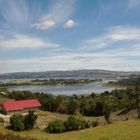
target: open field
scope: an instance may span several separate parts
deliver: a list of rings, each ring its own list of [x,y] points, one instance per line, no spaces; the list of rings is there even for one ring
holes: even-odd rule
[[[47,126],[50,121],[59,120],[65,121],[68,117],[69,115],[57,113],[53,113],[48,111],[43,111],[39,110],[39,111],[35,113],[38,115],[37,123],[37,127],[42,130],[44,130]],[[123,111],[119,111],[111,113],[111,117],[110,117],[112,122],[114,123],[115,122],[129,120],[135,120],[137,117],[137,112],[136,110],[132,110],[124,114],[121,114],[119,113]],[[90,117],[86,116],[81,116],[79,113],[79,117],[81,117],[85,119],[85,120],[96,121],[98,120],[99,124],[100,125],[104,125],[106,121],[105,120],[103,116],[96,117],[88,116]],[[5,126],[9,126],[10,119],[9,119],[11,115],[6,115],[0,114],[0,118],[3,118],[5,122]],[[25,115],[28,113],[23,113],[23,115]]]
[[[92,128],[79,131],[74,131],[65,133],[57,134],[49,134],[45,132],[39,130],[35,130],[20,132],[15,132],[2,127],[0,127],[0,133],[5,134],[6,136],[7,132],[9,134],[17,135],[22,137],[26,137],[27,139],[31,138],[35,138],[39,140],[139,140],[140,138],[140,121],[138,120],[133,120],[129,121],[119,122],[109,125],[96,127],[97,128]]]
[[[48,123],[51,121],[57,120],[61,120],[63,121],[67,119],[69,115],[57,113],[54,113],[46,111],[38,111],[37,113],[38,117],[37,122],[38,128],[42,129],[46,128]],[[123,121],[128,120],[126,119],[132,120],[137,118],[137,112],[136,110],[132,110],[128,112],[123,114],[119,114],[123,111],[119,111],[111,113],[111,117],[110,117],[112,122],[115,123],[113,122]],[[99,125],[104,125],[106,122],[103,116],[96,117],[88,116],[90,117],[86,116],[80,116],[78,117],[82,117],[86,120],[95,121],[97,121],[98,119]]]

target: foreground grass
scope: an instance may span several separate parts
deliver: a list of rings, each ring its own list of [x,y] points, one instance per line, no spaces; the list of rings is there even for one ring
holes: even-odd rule
[[[140,138],[140,121],[136,120],[130,120],[132,121],[128,121],[116,123],[109,125],[105,126],[101,126],[94,128],[87,129],[79,131],[75,131],[59,134],[49,134],[45,132],[39,130],[35,130],[20,132],[14,132],[6,129],[2,127],[0,127],[0,133],[7,134],[5,133],[16,135],[23,137],[26,137],[27,139],[31,138],[35,138],[39,140],[139,140]]]

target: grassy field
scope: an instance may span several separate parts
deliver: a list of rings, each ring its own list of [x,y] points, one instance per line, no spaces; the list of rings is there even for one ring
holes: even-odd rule
[[[38,111],[37,114],[38,115],[37,124],[38,128],[43,129],[45,129],[50,121],[58,120],[62,120],[62,121],[66,120],[69,116],[69,115],[57,113],[54,113],[46,111]],[[111,114],[110,118],[113,123],[119,121],[117,122],[121,121],[125,121],[127,119],[132,120],[137,118],[137,112],[136,110],[132,110],[124,114],[120,115],[117,115],[121,112],[123,111],[122,110],[115,112],[111,113]],[[97,121],[98,119],[99,125],[104,125],[105,122],[106,124],[105,118],[104,120],[104,116],[94,117],[90,116],[90,117],[85,116],[85,117],[80,115],[79,113],[80,116],[78,117],[81,117],[86,120],[95,121]]]
[[[22,137],[26,137],[27,139],[31,138],[35,138],[39,140],[140,140],[140,121],[136,120],[132,120],[130,121],[125,121],[112,124],[111,125],[101,126],[94,128],[87,129],[79,131],[75,131],[59,134],[49,134],[45,132],[39,130],[35,130],[20,132],[14,132],[10,130],[5,129],[7,128],[0,127],[0,133],[5,134],[10,134],[17,135]]]

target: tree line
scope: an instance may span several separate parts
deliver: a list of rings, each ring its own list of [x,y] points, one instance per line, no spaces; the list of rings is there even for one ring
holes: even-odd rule
[[[67,85],[82,84],[86,84],[96,82],[101,81],[101,79],[92,79],[94,80],[90,79],[43,79],[45,80],[38,79],[34,79],[36,80],[32,80],[26,81],[27,80],[23,81],[25,80],[19,82],[18,80],[6,82],[7,83],[0,82],[0,86],[2,87],[15,86],[30,85]]]

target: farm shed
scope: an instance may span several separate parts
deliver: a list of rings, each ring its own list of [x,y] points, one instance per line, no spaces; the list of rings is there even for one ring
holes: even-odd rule
[[[5,114],[21,113],[24,113],[29,111],[30,110],[38,110],[39,106],[40,108],[41,106],[40,102],[36,99],[32,99],[30,100],[26,100],[12,101],[6,101],[2,103],[2,109]]]

